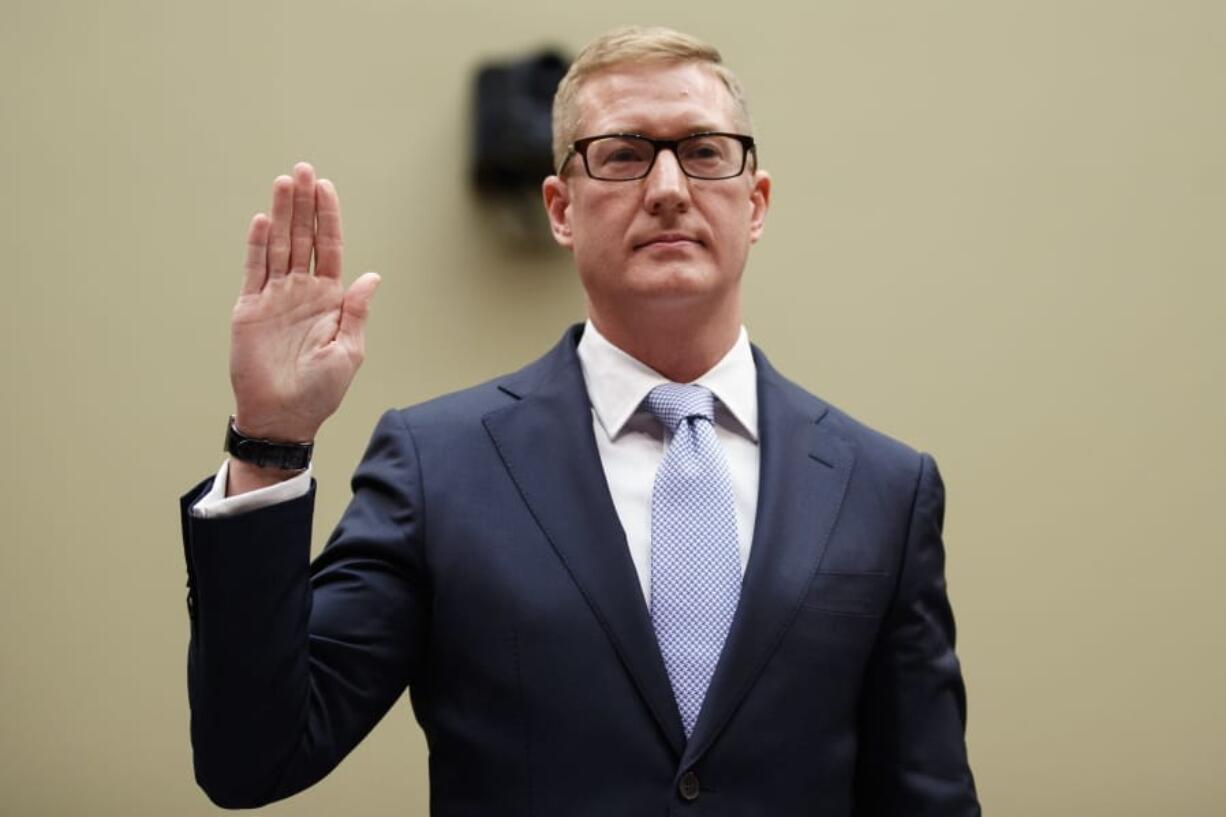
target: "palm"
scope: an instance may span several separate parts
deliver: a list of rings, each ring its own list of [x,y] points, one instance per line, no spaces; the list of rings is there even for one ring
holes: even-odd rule
[[[231,379],[235,394],[237,425],[247,435],[286,440],[311,440],[321,423],[336,410],[363,358],[363,331],[370,300],[379,280],[372,272],[360,277],[346,293],[341,286],[342,245],[339,202],[334,187],[327,181],[316,182],[311,166],[299,164],[292,179],[280,176],[274,184],[271,219],[261,214],[254,217],[248,235],[248,252],[243,288],[232,314]]]

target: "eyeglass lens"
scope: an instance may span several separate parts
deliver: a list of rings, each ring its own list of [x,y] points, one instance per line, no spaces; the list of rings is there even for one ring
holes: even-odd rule
[[[655,146],[648,139],[631,136],[610,136],[594,140],[587,147],[586,155],[588,170],[596,178],[612,180],[629,180],[645,176],[651,167],[656,151]],[[718,179],[737,175],[742,170],[745,150],[741,142],[729,136],[717,135],[697,135],[682,140],[678,143],[675,153],[683,171],[689,176],[707,179]]]

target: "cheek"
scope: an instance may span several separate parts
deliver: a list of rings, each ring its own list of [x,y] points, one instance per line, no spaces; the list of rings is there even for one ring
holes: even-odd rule
[[[616,253],[622,245],[628,230],[625,214],[618,208],[611,206],[590,206],[572,212],[572,232],[576,254],[591,257],[606,257]]]
[[[720,254],[729,256],[733,261],[747,253],[749,245],[754,241],[752,226],[753,207],[738,200],[723,203],[718,212],[710,213],[709,220],[713,231],[717,238],[717,245],[720,249]]]

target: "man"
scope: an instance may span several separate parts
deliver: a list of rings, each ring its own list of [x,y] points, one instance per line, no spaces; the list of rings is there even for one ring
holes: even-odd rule
[[[558,172],[542,185],[554,238],[571,251],[588,299],[589,320],[538,361],[507,377],[383,417],[353,481],[354,498],[321,557],[308,568],[312,494],[304,447],[337,406],[362,357],[362,329],[378,277],[364,276],[342,293],[340,212],[334,188],[303,164],[275,183],[271,216],[253,219],[242,295],[234,312],[231,367],[236,404],[228,464],[183,499],[193,629],[189,673],[197,780],[221,806],[251,806],[289,795],[327,775],[407,687],[430,750],[431,812],[436,815],[968,815],[980,813],[964,749],[964,697],[943,576],[942,485],[932,460],[866,428],[782,378],[749,343],[741,324],[740,280],[750,246],[762,233],[771,180],[758,166],[742,91],[713,48],[664,29],[622,29],[585,48],[558,89],[554,114]]]

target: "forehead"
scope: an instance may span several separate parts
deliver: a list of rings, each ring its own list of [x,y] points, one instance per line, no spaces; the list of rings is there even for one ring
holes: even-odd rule
[[[730,92],[716,73],[701,62],[614,66],[595,74],[584,83],[578,95],[578,137],[616,132],[633,132],[661,138],[668,138],[706,130],[728,131],[735,130],[734,102]]]

